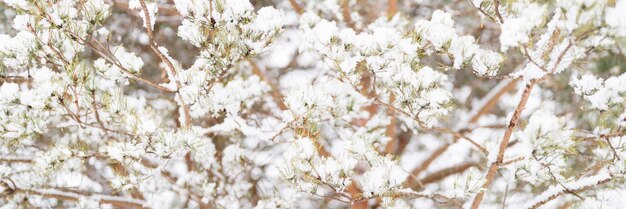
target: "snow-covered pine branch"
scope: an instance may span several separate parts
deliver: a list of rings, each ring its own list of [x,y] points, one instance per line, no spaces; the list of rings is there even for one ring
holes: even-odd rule
[[[626,163],[626,0],[566,0],[548,1],[526,0],[454,0],[448,1],[398,0],[173,0],[4,0],[0,2],[0,209],[27,208],[256,208],[475,208],[618,208],[624,205]]]

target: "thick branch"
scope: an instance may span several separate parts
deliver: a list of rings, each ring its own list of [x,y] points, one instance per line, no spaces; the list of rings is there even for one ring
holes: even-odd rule
[[[485,192],[492,182],[494,180],[496,172],[503,160],[504,153],[509,143],[509,141],[521,115],[522,111],[525,107],[530,96],[531,91],[537,82],[537,80],[531,80],[526,86],[523,93],[520,101],[516,108],[512,117],[509,123],[508,122],[508,127],[501,141],[499,150],[496,161],[492,163],[485,178],[486,182],[482,189],[476,196],[472,204],[472,209],[477,209],[482,201]]]

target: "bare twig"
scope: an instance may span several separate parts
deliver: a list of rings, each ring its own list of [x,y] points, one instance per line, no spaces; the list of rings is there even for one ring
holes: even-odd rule
[[[175,80],[177,92],[179,88],[180,90],[181,85],[179,81],[175,79],[176,72],[176,70],[171,60],[159,50],[157,45],[154,39],[153,29],[152,29],[150,13],[144,0],[139,0],[144,15],[145,21],[145,26],[149,39],[149,43],[150,47],[155,54],[168,66],[168,70],[173,78],[169,78]],[[178,93],[177,96],[180,101],[179,103],[180,107],[183,111],[183,117],[184,121],[182,123],[184,127],[188,127],[191,125],[191,121],[190,110],[187,104],[182,100],[182,96]]]
[[[499,8],[501,2],[499,1],[501,0],[495,0],[495,4],[494,8],[496,16],[500,22],[500,23],[504,23],[504,21],[500,13]]]

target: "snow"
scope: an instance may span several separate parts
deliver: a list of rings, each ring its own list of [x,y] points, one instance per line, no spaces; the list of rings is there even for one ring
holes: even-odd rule
[[[269,32],[272,30],[278,29],[282,28],[283,24],[284,14],[280,11],[271,7],[264,7],[260,9],[259,8],[258,12],[257,17],[253,23],[252,24],[254,25],[254,29],[259,30],[263,32]]]
[[[615,7],[611,8],[608,8],[605,17],[605,19],[608,25],[614,28],[616,33],[622,36],[626,36],[626,15],[623,14],[623,11],[626,11],[626,1],[622,0],[619,0],[615,1]]]
[[[478,49],[478,45],[473,44],[475,43],[474,37],[470,36],[462,36],[452,40],[450,47],[450,51],[454,59],[454,63],[453,68],[460,69],[463,64],[471,60],[474,55]]]
[[[197,47],[200,47],[204,41],[204,35],[201,31],[198,25],[186,19],[184,19],[181,24],[178,28],[178,36],[179,36],[184,40],[188,41]]]
[[[595,186],[603,182],[612,178],[610,174],[606,171],[601,171],[600,173],[593,176],[585,177],[579,179],[575,181],[562,183],[564,186],[558,185],[554,185],[549,188],[537,196],[520,208],[529,208],[544,201],[546,201],[555,196],[565,193],[567,189],[574,191],[580,190],[589,187]]]
[[[475,73],[482,76],[494,76],[497,74],[501,64],[505,60],[499,53],[489,50],[479,49],[474,56],[472,60],[472,66]]]
[[[513,4],[513,10],[518,11],[519,17],[507,17],[502,25],[502,32],[500,35],[501,51],[504,52],[511,48],[526,44],[530,41],[529,36],[530,32],[544,21],[545,14],[547,11],[546,6],[543,6],[536,3],[532,3],[528,4],[519,2]]]
[[[577,207],[620,207],[625,165],[616,159],[624,157],[622,129],[626,126],[626,75],[615,61],[626,33],[622,10],[626,10],[626,1],[563,0],[552,2],[520,0],[499,2],[499,15],[494,13],[493,1],[473,0],[473,6],[450,6],[438,1],[401,1],[395,16],[386,16],[387,2],[318,0],[307,1],[173,0],[174,5],[152,1],[146,2],[147,15],[140,0],[130,0],[128,11],[104,0],[78,0],[39,1],[5,0],[0,11],[0,83],[0,178],[15,191],[0,198],[2,207],[121,208],[130,205],[153,208],[315,208],[319,207],[342,208],[356,202],[384,208],[433,208],[457,205],[469,206],[478,192],[486,193],[479,208],[502,208],[502,200],[494,194],[507,194],[506,207],[530,206],[548,201],[543,207],[555,207],[574,199]],[[513,132],[495,178],[486,186],[486,171],[480,167],[496,163],[505,131]],[[535,83],[526,104],[520,107],[521,95],[533,79]],[[457,135],[462,134],[489,151],[487,155]],[[443,178],[417,186],[411,173],[418,179]],[[515,110],[522,110],[518,123],[508,124]],[[578,200],[564,192],[589,188],[576,193],[584,199]],[[596,185],[610,179],[607,186]],[[599,164],[599,169],[586,169]]]

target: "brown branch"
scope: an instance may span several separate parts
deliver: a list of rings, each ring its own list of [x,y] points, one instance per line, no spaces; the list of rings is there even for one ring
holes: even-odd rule
[[[621,161],[621,159],[618,154],[618,153],[615,148],[611,143],[611,142],[608,137],[606,137],[604,138],[608,146],[609,146],[613,153],[613,161],[617,160]]]
[[[346,83],[343,79],[346,79],[348,84],[358,93],[366,98],[373,100],[374,102],[392,109],[397,112],[405,115],[418,123],[421,128],[428,131],[433,131],[442,133],[451,134],[456,137],[461,138],[469,142],[486,155],[488,155],[488,151],[483,147],[477,143],[473,140],[458,132],[448,128],[442,127],[429,127],[415,115],[403,110],[388,103],[382,101],[373,95],[369,95],[360,90],[357,86],[355,86],[351,79],[342,74],[341,73],[341,78],[339,78],[340,81]]]
[[[470,125],[478,121],[481,116],[491,111],[491,110],[498,102],[502,95],[511,90],[515,85],[519,79],[513,79],[507,84],[503,87],[499,88],[494,88],[492,92],[496,93],[488,93],[486,97],[482,100],[488,100],[484,104],[469,120],[467,125]],[[455,141],[451,143],[447,143],[431,154],[420,166],[416,168],[411,172],[413,177],[417,177],[420,173],[426,170],[434,160],[441,156],[453,143],[456,143],[456,137]],[[415,187],[419,182],[414,178],[409,177],[409,183],[410,187]]]
[[[512,79],[507,85],[502,88],[501,88],[491,97],[489,99],[481,109],[475,114],[472,117],[469,121],[470,124],[475,123],[476,123],[481,116],[491,111],[491,110],[498,102],[501,96],[513,89],[517,83],[518,79]]]
[[[448,197],[444,195],[440,194],[425,194],[414,192],[408,192],[402,191],[399,193],[399,197],[400,196],[408,198],[426,198],[430,199],[439,204],[450,204],[455,206],[458,208],[462,208],[462,203],[456,199],[454,198]]]
[[[549,196],[545,199],[538,202],[527,208],[531,209],[536,209],[545,204],[551,201],[564,194],[569,194],[581,192],[591,188],[598,185],[603,184],[610,181],[611,180],[610,176],[609,178],[598,181],[591,185],[587,185],[579,189],[574,190],[570,190],[564,189],[557,193]]]
[[[291,6],[298,15],[302,15],[304,11],[302,7],[294,0],[289,0],[289,2]]]
[[[477,163],[471,162],[466,162],[461,164],[445,168],[441,170],[435,172],[425,177],[420,180],[420,183],[424,185],[430,183],[437,182],[451,175],[452,175],[463,172],[468,169],[472,167],[477,166]]]
[[[472,204],[472,209],[477,209],[482,201],[484,194],[494,179],[496,172],[503,160],[504,152],[508,145],[513,132],[515,127],[516,127],[522,112],[525,107],[530,96],[531,91],[537,82],[537,80],[533,79],[528,83],[524,89],[521,99],[517,106],[511,119],[508,124],[508,128],[507,129],[500,144],[499,150],[496,161],[492,163],[485,178],[486,182],[483,187],[483,189],[476,196]]]
[[[500,165],[501,167],[504,166],[512,164],[523,160],[527,158],[524,157],[518,157],[507,161],[503,161],[501,165]]]
[[[92,37],[90,40],[83,40],[84,44],[90,48],[106,60],[114,65],[120,69],[120,71],[134,80],[138,82],[143,83],[163,91],[167,92],[171,92],[173,91],[160,85],[131,73],[128,69],[124,68],[111,52],[98,41]],[[70,36],[78,39],[79,37],[75,35],[71,34]],[[97,46],[90,42],[93,42],[99,46]],[[104,50],[104,52],[99,50]]]
[[[499,8],[501,2],[499,1],[501,0],[495,0],[495,4],[494,8],[496,16],[500,22],[501,23],[505,22],[504,21],[500,13]]]
[[[31,78],[24,77],[18,76],[1,76],[0,74],[0,84],[7,83],[22,83],[27,82],[33,79]]]
[[[344,21],[348,27],[354,29],[356,32],[357,30],[355,24],[351,17],[351,13],[350,9],[349,0],[343,0],[341,3],[341,8],[342,14]]]
[[[531,92],[534,86],[539,82],[545,80],[555,73],[564,56],[571,47],[574,44],[570,41],[568,45],[559,56],[556,61],[551,71],[542,77],[537,79],[532,79],[527,83],[523,93],[520,101],[516,108],[512,117],[509,123],[502,140],[500,144],[498,155],[496,161],[492,163],[485,178],[486,182],[482,189],[476,196],[472,204],[471,209],[477,209],[484,196],[485,191],[487,191],[490,185],[493,181],[496,173],[499,167],[502,163],[505,151],[509,143],[509,141],[515,128],[516,127],[522,112],[525,107],[528,100]]]
[[[355,182],[352,182],[348,187],[347,192],[353,197],[358,197],[361,192],[361,190],[357,187]],[[366,200],[362,200],[358,201],[354,201],[350,207],[350,209],[367,209],[368,207],[368,201]]]
[[[426,170],[432,163],[432,162],[443,154],[448,148],[448,147],[452,145],[452,143],[447,143],[432,153],[425,161],[421,163],[421,165],[413,170],[408,178],[408,184],[410,188],[413,188],[418,187],[421,183],[418,179],[420,174]]]
[[[445,127],[429,127],[417,118],[411,114],[390,104],[386,103],[376,98],[367,97],[378,103],[393,109],[396,111],[401,113],[409,117],[418,123],[418,124],[421,128],[426,130],[429,131],[433,131],[443,133],[450,134],[454,136],[465,140],[469,142],[486,155],[488,155],[488,151],[483,147],[479,144],[473,140],[460,133]]]
[[[145,79],[133,74],[121,65],[119,61],[115,57],[112,52],[111,52],[98,41],[89,35],[89,40],[84,39],[68,30],[68,29],[64,27],[63,30],[65,33],[80,44],[85,45],[89,47],[98,54],[102,56],[103,58],[119,68],[121,71],[132,79],[136,81],[144,83],[156,88],[167,92],[171,92],[171,90]],[[54,22],[47,13],[45,13],[41,8],[37,7],[41,14],[43,16],[50,22]],[[108,55],[98,50],[98,46],[94,46],[91,42],[93,41],[100,46],[104,50],[108,52]]]
[[[13,163],[32,163],[33,161],[32,157],[18,156],[0,156],[0,162]]]
[[[473,7],[475,8],[481,13],[485,16],[491,19],[495,22],[498,23],[502,23],[500,22],[499,21],[499,20],[490,15],[480,7],[480,5],[477,6],[475,5],[473,0],[468,0],[472,6]]]
[[[139,0],[144,16],[145,22],[145,26],[149,39],[149,43],[150,47],[155,54],[168,66],[168,70],[175,81],[177,92],[179,88],[180,90],[181,85],[179,81],[175,79],[176,74],[176,70],[171,60],[160,51],[154,39],[153,29],[152,29],[150,13],[149,12],[145,0]],[[179,104],[183,110],[183,114],[184,122],[181,123],[184,124],[184,127],[190,127],[191,123],[190,109],[186,103],[182,100],[182,96],[179,94],[176,95],[179,97],[180,102]]]
[[[397,13],[398,7],[397,3],[398,4],[397,0],[388,0],[387,17],[389,18],[391,18]]]
[[[557,68],[561,62],[568,50],[573,46],[573,42],[569,41],[568,45],[566,47],[563,51],[559,56],[556,61],[552,70],[551,69],[551,74],[554,74],[556,72]],[[548,78],[544,76],[542,79]]]
[[[579,140],[581,140],[585,141],[598,139],[605,138],[620,137],[626,135],[626,132],[611,132],[613,133],[601,134],[596,136],[586,137]]]
[[[524,53],[524,56],[533,64],[537,67],[541,69],[542,71],[546,72],[548,71],[545,67],[540,65],[532,58],[528,52],[528,48],[524,45],[522,48]]]
[[[65,190],[61,191],[56,189],[24,189],[20,188],[15,185],[10,186],[5,182],[3,182],[4,187],[9,190],[8,194],[23,193],[29,195],[34,195],[41,196],[47,198],[52,198],[61,200],[72,201],[78,201],[82,198],[91,198],[96,200],[102,203],[109,204],[117,207],[124,208],[148,208],[143,206],[146,203],[142,200],[126,197],[105,195],[103,194],[90,193],[81,191]]]
[[[108,140],[108,130],[105,126],[100,117],[100,116],[97,105],[96,98],[95,90],[93,91],[92,92],[93,101],[92,99],[92,105],[94,109],[94,113],[96,120],[98,124],[104,132]]]
[[[170,72],[174,77],[176,74],[176,70],[173,64],[158,48],[154,39],[154,34],[153,29],[151,23],[151,19],[145,0],[139,0],[144,15],[145,21],[145,26],[149,39],[149,44],[153,52],[167,65]],[[177,87],[181,86],[180,85],[177,81]]]

